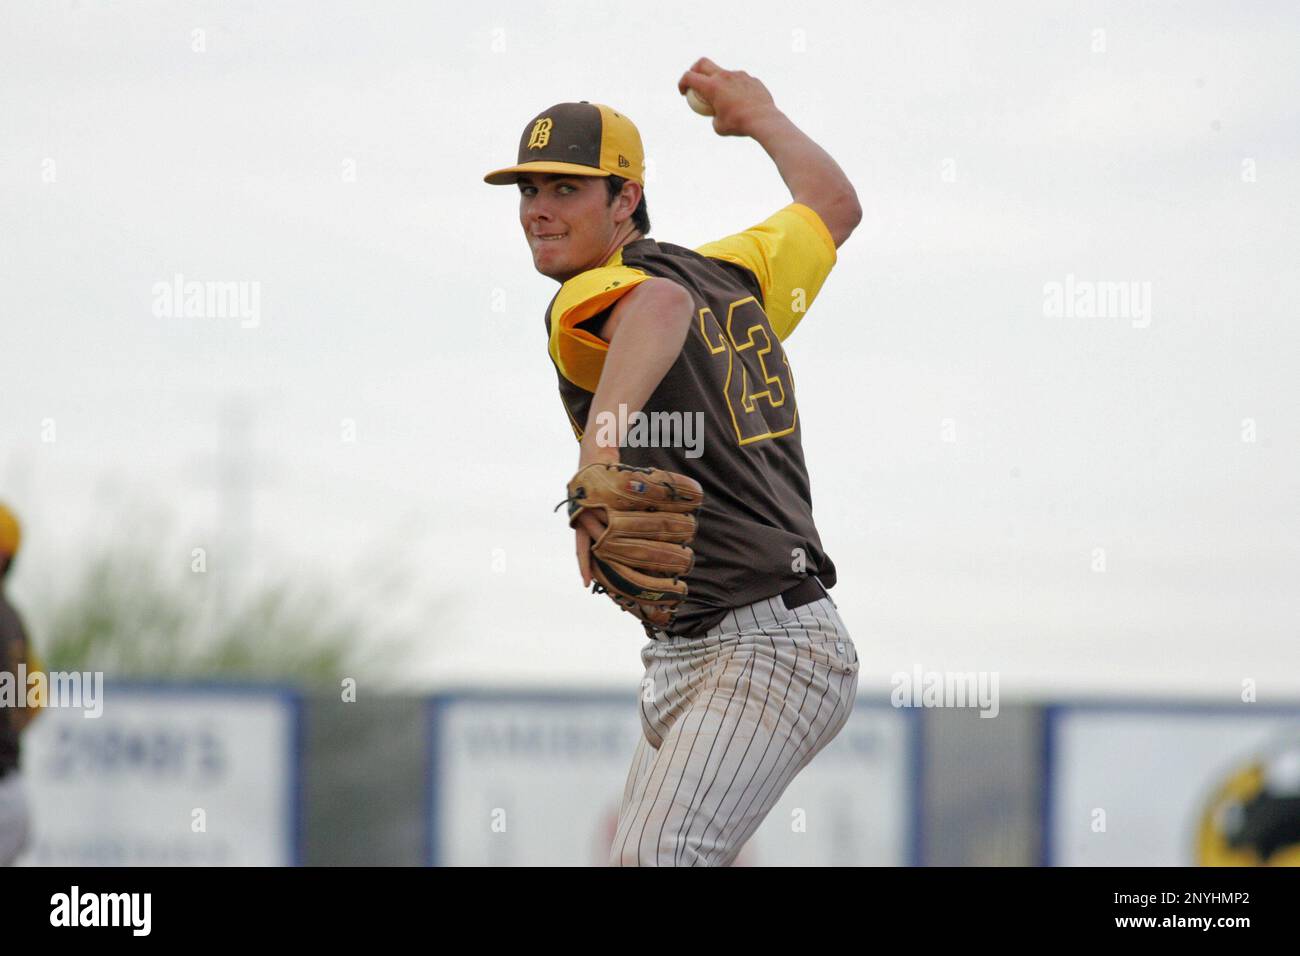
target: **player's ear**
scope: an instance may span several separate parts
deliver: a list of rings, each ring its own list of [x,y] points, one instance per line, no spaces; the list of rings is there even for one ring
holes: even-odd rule
[[[642,187],[632,180],[628,180],[622,185],[618,199],[620,216],[626,214],[623,218],[630,219],[635,212],[641,200],[643,193]]]

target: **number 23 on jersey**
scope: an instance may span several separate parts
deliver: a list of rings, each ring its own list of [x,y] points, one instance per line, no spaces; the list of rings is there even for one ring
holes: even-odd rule
[[[697,311],[697,326],[711,354],[726,363],[724,393],[738,444],[743,445],[788,434],[796,428],[797,416],[792,374],[782,346],[762,308],[753,295],[729,303],[725,316],[719,317],[707,306]]]

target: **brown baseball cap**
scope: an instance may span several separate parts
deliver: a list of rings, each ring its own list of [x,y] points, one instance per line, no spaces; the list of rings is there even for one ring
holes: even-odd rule
[[[519,173],[542,173],[602,176],[616,175],[636,182],[644,187],[644,154],[638,130],[629,119],[608,106],[582,102],[557,104],[539,114],[528,123],[521,138],[516,165],[492,171],[483,177],[486,183],[497,185],[516,184]]]

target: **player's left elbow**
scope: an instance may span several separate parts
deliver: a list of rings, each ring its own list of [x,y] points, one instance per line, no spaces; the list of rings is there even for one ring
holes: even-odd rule
[[[669,279],[658,277],[646,281],[634,291],[640,295],[635,305],[638,317],[655,322],[667,333],[685,332],[694,314],[695,304],[693,296],[685,287]]]
[[[660,288],[663,299],[663,313],[674,328],[678,326],[688,326],[693,318],[695,310],[695,298],[685,287],[669,280],[668,286]]]

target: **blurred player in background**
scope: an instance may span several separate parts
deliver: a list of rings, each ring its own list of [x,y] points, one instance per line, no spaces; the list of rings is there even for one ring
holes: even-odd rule
[[[11,865],[26,847],[30,831],[29,811],[19,772],[20,735],[39,711],[37,707],[17,706],[16,697],[12,706],[0,704],[0,865]],[[16,517],[4,504],[0,503],[0,672],[8,672],[14,685],[14,695],[27,696],[26,682],[18,680],[19,664],[26,664],[28,671],[38,669],[21,618],[8,600],[5,585],[21,542],[21,529]]]

